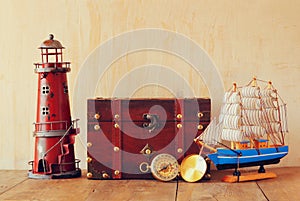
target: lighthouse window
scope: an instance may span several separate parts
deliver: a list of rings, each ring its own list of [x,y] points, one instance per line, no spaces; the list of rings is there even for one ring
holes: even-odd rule
[[[64,85],[64,93],[68,94],[68,86],[66,85]]]
[[[42,115],[48,115],[49,113],[49,108],[46,106],[45,106],[40,109],[42,109],[41,113],[42,111]]]
[[[50,90],[50,87],[48,86],[42,86],[42,94],[45,95],[49,94]]]

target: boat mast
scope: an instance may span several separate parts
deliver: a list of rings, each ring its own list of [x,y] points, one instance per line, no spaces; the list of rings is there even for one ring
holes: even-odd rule
[[[251,85],[253,87],[257,87],[257,80],[255,76],[254,76],[252,80]],[[250,148],[251,148],[255,147],[255,143],[253,139],[249,136],[248,139],[249,137],[250,144]]]
[[[267,147],[270,147],[270,134],[271,133],[267,132]],[[268,81],[268,85],[267,88],[268,90],[272,90],[272,82],[270,81]]]
[[[237,86],[236,82],[233,82],[232,92],[237,92]],[[233,141],[231,141],[231,149],[235,149],[236,145],[237,144]]]

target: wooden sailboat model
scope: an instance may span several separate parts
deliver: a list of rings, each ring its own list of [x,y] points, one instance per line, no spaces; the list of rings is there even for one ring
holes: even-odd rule
[[[202,135],[197,137],[194,142],[210,148],[214,152],[207,155],[218,169],[229,169],[234,168],[235,170],[233,177],[227,177],[228,181],[236,181],[242,179],[239,167],[259,166],[258,174],[250,178],[254,179],[274,177],[274,174],[270,175],[265,173],[264,165],[279,163],[281,158],[288,154],[288,147],[285,143],[284,139],[287,132],[287,116],[286,105],[280,97],[271,82],[267,82],[254,78],[248,85],[238,88],[234,82],[232,89],[224,94],[224,98],[218,121],[214,119]],[[256,83],[262,82],[266,85],[263,89]],[[212,145],[223,145],[218,148],[213,148]]]

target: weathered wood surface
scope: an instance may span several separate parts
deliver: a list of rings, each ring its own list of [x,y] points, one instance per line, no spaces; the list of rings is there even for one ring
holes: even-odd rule
[[[264,195],[261,191],[256,182],[232,183],[221,182],[224,175],[232,174],[233,170],[227,170],[225,171],[212,171],[212,177],[210,181],[204,181],[193,183],[180,182],[178,188],[178,201],[190,201],[195,200],[216,201],[241,201],[239,200],[248,201],[252,201],[253,200],[258,201],[267,200]],[[241,173],[244,174],[246,170],[241,170]]]
[[[103,181],[99,181],[97,186],[94,190],[89,196],[87,200],[91,201],[94,200],[103,200],[107,201],[126,200],[126,201],[133,200],[131,201],[138,200],[159,200],[164,201],[175,200],[177,181],[167,182],[161,182],[154,180],[119,180],[121,181],[113,180],[114,181],[108,180]]]
[[[98,184],[96,181],[88,180],[84,177],[71,179],[51,180],[42,180],[28,179],[27,176],[26,171],[22,171],[22,175],[19,171],[6,171],[5,170],[6,174],[2,174],[3,171],[0,171],[0,183],[9,186],[13,186],[1,192],[0,196],[0,200],[63,200],[85,200],[88,196]],[[20,181],[19,183],[15,182],[17,179],[17,177]],[[9,180],[6,178],[13,178],[13,180]],[[17,172],[19,174],[14,174]]]
[[[26,174],[23,172],[25,171],[16,171],[18,170],[13,171],[5,170],[1,170],[0,173],[0,195],[5,192],[13,188],[27,179]]]
[[[281,169],[276,169],[275,173],[279,176],[275,179],[258,181],[257,183],[264,192],[264,193],[268,199],[274,201],[272,200],[285,201],[300,200],[300,168],[279,168]]]
[[[207,201],[214,200],[222,201],[229,200],[233,201],[238,200],[246,201],[251,200],[261,201],[266,200],[278,200],[282,201],[289,200],[298,200],[300,196],[300,167],[292,167],[290,168],[274,168],[270,170],[276,173],[278,177],[274,179],[237,183],[226,183],[221,181],[222,177],[232,171],[212,171],[212,179],[209,181],[202,181],[194,183],[188,183],[182,180],[169,182],[160,182],[156,180],[88,180],[84,175],[80,178],[56,180],[40,180],[28,179],[25,171],[16,171],[0,170],[0,200],[106,200],[110,201],[125,200],[162,200],[171,201],[176,200],[180,201],[195,200],[203,200]]]

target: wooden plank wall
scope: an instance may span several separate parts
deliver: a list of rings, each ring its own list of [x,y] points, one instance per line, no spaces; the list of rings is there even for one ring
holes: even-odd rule
[[[91,74],[96,73],[99,62],[89,56],[106,41],[123,33],[138,30],[152,28],[169,31],[187,38],[199,46],[203,52],[198,52],[194,49],[189,49],[186,55],[197,55],[201,58],[210,60],[219,77],[224,89],[228,89],[233,81],[244,84],[255,75],[261,79],[272,80],[278,88],[288,105],[289,109],[289,127],[291,134],[287,137],[287,142],[291,147],[289,156],[282,161],[281,166],[293,166],[300,165],[300,156],[297,151],[297,143],[300,139],[300,125],[298,121],[300,98],[299,88],[297,83],[300,75],[300,59],[299,55],[300,43],[299,35],[300,31],[300,2],[296,0],[255,0],[251,1],[235,0],[214,0],[210,1],[200,0],[181,1],[177,0],[133,0],[129,1],[117,0],[113,1],[99,0],[72,0],[67,1],[59,0],[53,2],[33,0],[24,2],[17,0],[1,0],[0,15],[0,95],[1,99],[0,110],[0,169],[26,169],[30,167],[26,163],[33,158],[33,149],[32,124],[35,120],[37,81],[37,76],[33,72],[34,67],[32,63],[40,61],[38,46],[51,32],[66,47],[64,59],[72,62],[72,71],[69,75],[70,99],[73,107],[73,100],[72,95],[78,93],[76,86],[77,78],[86,62],[90,64],[89,69]],[[162,66],[166,69],[170,69],[186,81],[196,96],[212,96],[211,92],[205,80],[213,81],[213,71],[204,75],[194,70],[186,60],[169,52],[150,50],[143,50],[124,55],[109,65],[107,70],[94,84],[93,96],[111,96],[114,88],[122,78],[142,66]],[[155,84],[137,87],[132,96],[139,97],[169,97],[175,95],[166,87]],[[82,131],[76,145],[76,155],[85,162],[85,115],[80,115]],[[133,37],[124,44],[113,44],[123,46],[135,44],[137,38]],[[167,47],[169,42],[175,39],[170,33],[163,44]],[[156,39],[151,37],[144,39],[151,43],[155,43]],[[147,70],[135,78],[147,77]],[[71,112],[78,115],[78,109],[76,104]],[[92,90],[83,85],[80,90]],[[176,84],[176,80],[163,76]],[[135,79],[131,80],[131,85],[135,85]],[[176,48],[185,48],[185,44]],[[203,62],[203,66],[207,66],[207,62]],[[176,89],[179,94],[181,89]],[[82,167],[86,167],[83,161]]]

